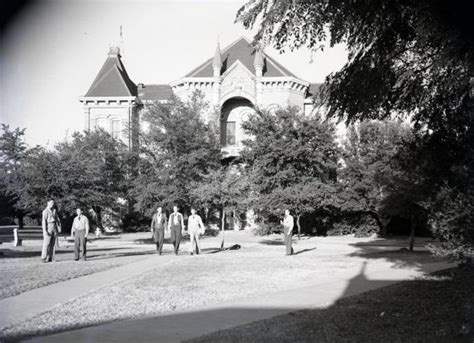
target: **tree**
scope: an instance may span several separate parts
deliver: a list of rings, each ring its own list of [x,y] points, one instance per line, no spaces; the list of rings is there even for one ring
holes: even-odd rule
[[[335,173],[337,165],[338,149],[336,145],[333,125],[317,116],[305,116],[297,107],[290,107],[286,109],[279,109],[274,114],[266,111],[258,111],[243,123],[243,129],[253,138],[244,142],[245,146],[242,157],[251,178],[252,187],[257,195],[254,204],[255,208],[263,210],[273,214],[288,207],[295,211],[297,219],[298,235],[301,231],[300,218],[303,214],[318,211],[328,211],[334,203],[336,180]]]
[[[338,180],[341,190],[338,194],[340,209],[345,212],[368,215],[375,219],[382,235],[386,235],[386,228],[389,218],[384,202],[389,194],[387,188],[394,175],[394,158],[398,153],[400,148],[412,139],[412,130],[406,125],[398,121],[386,120],[384,121],[363,121],[348,127],[347,134],[343,142],[343,163],[338,175]]]
[[[0,137],[0,202],[1,216],[14,217],[18,218],[18,223],[22,228],[23,224],[23,219],[32,209],[21,203],[21,198],[25,191],[25,181],[23,177],[23,170],[25,161],[29,153],[29,151],[24,140],[25,129],[21,129],[17,128],[12,131],[8,125],[2,124],[2,134]]]
[[[132,193],[136,201],[135,208],[142,212],[149,211],[158,202],[169,208],[175,204],[185,210],[191,203],[190,191],[192,183],[202,180],[204,175],[220,166],[220,147],[218,141],[217,132],[212,122],[206,124],[202,119],[202,115],[211,110],[198,92],[186,103],[175,97],[165,104],[156,103],[149,108],[143,117],[143,125],[147,128],[140,133],[140,149],[139,172],[133,183]]]
[[[250,184],[242,166],[236,165],[229,166],[224,166],[218,169],[211,170],[209,174],[205,175],[200,182],[195,182],[191,188],[190,195],[194,203],[210,211],[216,210],[219,211],[221,219],[221,233],[222,237],[221,246],[221,250],[224,249],[224,233],[226,212],[242,212],[247,210],[251,201],[252,191],[251,193]]]
[[[469,89],[469,79],[473,75],[474,43],[471,33],[471,21],[467,4],[457,1],[448,3],[441,1],[404,1],[398,0],[387,2],[371,0],[342,2],[334,0],[314,1],[279,1],[257,0],[246,3],[237,13],[237,19],[247,28],[259,25],[255,43],[270,42],[282,53],[287,47],[291,50],[304,45],[313,50],[323,49],[328,40],[330,46],[341,43],[346,44],[349,54],[349,60],[343,69],[327,77],[323,98],[331,115],[346,115],[349,120],[388,117],[392,112],[413,114],[415,122],[428,125],[433,130],[458,121],[459,114],[464,112]]]
[[[26,191],[22,194],[20,202],[38,215],[45,205],[45,201],[49,198],[54,198],[64,218],[69,219],[76,208],[94,209],[98,216],[98,225],[101,226],[101,211],[105,208],[113,208],[117,206],[117,200],[121,198],[126,199],[127,191],[128,149],[123,143],[114,139],[106,132],[102,130],[96,130],[91,132],[75,133],[71,142],[58,143],[53,151],[49,151],[43,148],[38,148],[30,153],[24,163],[23,175],[26,187]]]
[[[471,162],[473,151],[467,147],[472,144],[473,128],[473,99],[469,97],[471,79],[474,74],[474,37],[471,33],[471,18],[468,3],[460,1],[448,2],[439,0],[405,1],[397,0],[388,2],[371,0],[340,1],[330,0],[309,2],[256,0],[250,1],[239,10],[236,18],[248,28],[257,23],[259,27],[255,42],[269,42],[282,52],[287,48],[292,49],[305,45],[313,50],[321,49],[328,40],[330,46],[341,43],[346,44],[350,59],[341,70],[328,76],[317,99],[328,109],[328,115],[345,118],[348,123],[366,119],[383,119],[393,115],[411,119],[414,129],[414,143],[409,146],[406,165],[414,165],[408,161],[417,161],[418,176],[406,168],[405,175],[399,179],[401,184],[393,189],[414,189],[404,182],[411,182],[417,185],[424,197],[416,199],[416,203],[424,203],[429,211],[442,208],[434,205],[445,186],[453,190],[453,194],[461,194],[470,212],[474,212],[474,206],[471,195],[474,191],[469,180],[474,174],[474,167]]]

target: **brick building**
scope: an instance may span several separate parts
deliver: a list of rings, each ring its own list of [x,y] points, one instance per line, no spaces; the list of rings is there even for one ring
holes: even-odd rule
[[[298,77],[263,51],[254,49],[246,38],[242,37],[223,49],[218,44],[213,56],[180,79],[167,84],[136,84],[130,79],[122,62],[119,48],[111,48],[106,60],[86,94],[79,99],[83,103],[85,116],[85,129],[89,130],[99,126],[132,146],[134,141],[133,128],[139,125],[140,112],[146,109],[147,104],[155,101],[166,102],[173,93],[185,101],[195,90],[200,90],[213,109],[206,114],[204,120],[212,120],[208,116],[214,113],[221,113],[219,118],[222,150],[225,157],[237,156],[242,146],[244,134],[240,124],[256,107],[269,110],[290,105],[297,106],[306,113],[312,112],[312,95],[319,85],[310,83]]]

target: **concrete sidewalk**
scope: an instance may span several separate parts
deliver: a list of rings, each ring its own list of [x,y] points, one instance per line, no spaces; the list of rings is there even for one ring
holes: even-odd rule
[[[336,277],[332,275],[322,275],[320,279],[312,285],[264,296],[260,296],[209,305],[201,308],[164,314],[156,317],[137,320],[122,321],[66,332],[44,337],[40,337],[30,340],[34,342],[119,342],[137,341],[178,342],[188,339],[194,338],[220,330],[227,329],[283,314],[309,308],[322,308],[332,305],[339,299],[406,280],[411,280],[426,273],[453,267],[454,265],[443,262],[424,264],[422,272],[413,268],[397,268],[392,264],[388,264],[382,268],[372,269],[365,262],[361,270],[351,270],[347,277]],[[150,259],[146,265],[151,265],[155,259]]]

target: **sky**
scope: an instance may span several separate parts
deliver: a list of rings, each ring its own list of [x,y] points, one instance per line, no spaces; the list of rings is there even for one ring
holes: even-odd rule
[[[136,83],[167,84],[183,76],[213,55],[218,40],[222,48],[243,36],[253,39],[253,32],[244,30],[241,24],[234,22],[237,11],[246,0],[163,1],[159,0],[40,0],[24,9],[1,34],[0,51],[0,123],[8,124],[12,128],[26,128],[26,141],[31,146],[39,144],[52,148],[56,142],[70,138],[73,132],[84,130],[83,108],[78,98],[85,94],[105,60],[110,46],[119,42],[121,25],[123,36],[122,60],[131,79]],[[303,80],[314,82],[323,82],[326,75],[340,69],[348,58],[343,46],[337,46],[321,52],[311,53],[305,49],[281,54],[268,47],[266,52]]]

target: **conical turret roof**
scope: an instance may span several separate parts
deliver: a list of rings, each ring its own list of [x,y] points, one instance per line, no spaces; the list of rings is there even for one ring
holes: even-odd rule
[[[109,52],[108,57],[96,77],[86,94],[85,97],[124,97],[137,96],[137,86],[129,77],[125,68],[121,60],[120,51],[118,47],[112,47]]]

